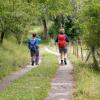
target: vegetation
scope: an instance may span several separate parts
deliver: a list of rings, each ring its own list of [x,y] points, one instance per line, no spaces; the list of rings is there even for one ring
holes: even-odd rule
[[[43,1],[37,0],[16,0],[18,1],[14,0],[1,0],[0,3],[0,42],[3,43],[3,41],[4,37],[12,35],[14,35],[19,45],[23,40],[23,38],[28,32],[32,25],[33,26],[35,24],[39,23],[43,24],[44,28],[44,38],[47,38],[48,36],[48,30],[47,21],[51,18],[56,16],[60,16],[58,15],[65,13],[65,15],[69,15],[68,14],[70,11],[70,6],[69,8],[70,2],[67,0],[59,0],[59,3],[58,1],[46,0],[41,0]]]
[[[100,82],[99,76],[99,72],[95,70],[100,70],[100,40],[99,42],[100,34],[100,27],[99,29],[100,23],[100,1],[98,0],[0,0],[0,78],[1,78],[7,75],[11,72],[20,68],[22,65],[27,63],[29,59],[29,55],[26,46],[27,39],[30,37],[30,33],[33,32],[38,32],[40,37],[45,40],[47,44],[50,38],[55,39],[55,38],[59,32],[59,28],[60,28],[64,27],[65,31],[65,32],[69,37],[70,38],[73,49],[73,54],[79,57],[79,54],[81,54],[82,61],[88,61],[90,57],[92,62],[87,62],[89,63],[85,64],[79,60],[75,61],[76,57],[71,57],[72,61],[74,59],[73,63],[75,64],[75,72],[77,83],[76,89],[77,87],[77,89],[75,97],[77,100],[95,100],[99,98],[100,98],[99,94],[100,92],[99,86]],[[11,100],[15,96],[15,100],[20,99],[29,99],[33,98],[40,100],[42,100],[46,95],[50,80],[56,70],[56,62],[54,65],[55,60],[49,61],[49,59],[53,57],[49,55],[43,57],[47,57],[46,61],[43,62],[39,68],[36,68],[30,73],[18,81],[17,81],[10,87],[5,91],[0,94],[1,99],[7,100]],[[82,49],[87,49],[88,53],[87,57],[83,58],[84,54],[84,50]],[[29,88],[29,90],[27,91],[23,91],[23,89],[27,89]],[[43,86],[42,88],[38,88],[38,85]],[[49,65],[51,62],[54,66]],[[33,90],[35,87],[36,91],[34,92]],[[28,96],[26,97],[25,93],[26,94],[27,92]],[[34,85],[33,88],[29,86]],[[20,92],[17,90],[18,89],[20,89]],[[27,86],[28,84],[31,84],[27,87]],[[15,92],[17,93],[13,92],[13,88]],[[32,81],[27,81],[27,80],[31,80]],[[79,47],[81,48],[79,51]],[[92,66],[91,68],[88,66]],[[36,78],[36,82],[35,84],[35,80]],[[23,85],[22,83],[24,83],[24,87]],[[39,95],[42,94],[43,92],[43,95]],[[43,89],[43,91],[40,90]],[[34,98],[33,95],[32,94],[34,94]],[[42,73],[44,74],[39,74]]]
[[[100,75],[99,71],[95,71],[92,67],[91,64],[88,64],[88,65],[80,60],[78,59],[76,59],[76,57],[72,55],[70,55],[70,58],[74,66],[74,73],[76,84],[76,89],[74,97],[75,97],[75,100],[99,100],[100,96]]]
[[[27,48],[23,45],[19,46],[20,45],[15,45],[17,44],[11,41],[4,40],[4,44],[0,47],[0,79],[7,75],[13,71],[20,69],[22,67],[29,62],[29,54],[27,53],[29,53]]]
[[[100,13],[99,15],[100,9],[100,2],[96,0],[91,0],[91,3],[90,1],[89,3],[90,0],[84,1],[86,0],[83,0],[81,3],[81,0],[79,0],[77,3],[78,7],[77,12],[78,10],[77,18],[78,16],[77,22],[81,30],[81,33],[84,33],[82,34],[85,45],[90,49],[91,54],[93,58],[94,68],[98,70],[99,68],[100,63],[99,61],[100,57],[99,53],[100,45],[100,40],[99,42],[100,33],[99,35],[100,30],[99,25],[100,27],[100,19],[99,21],[100,17]],[[81,4],[81,5],[78,4],[82,3]]]
[[[67,0],[59,0],[59,2],[56,0],[55,1],[51,0],[16,0],[0,0],[0,68],[3,70],[0,70],[1,72],[0,78],[1,76],[1,78],[9,73],[14,70],[15,70],[27,62],[28,62],[29,56],[27,50],[23,45],[24,42],[27,42],[27,40],[30,36],[31,30],[33,31],[31,32],[38,32],[42,31],[43,33],[44,34],[39,34],[41,37],[46,39],[48,36],[48,30],[49,26],[48,22],[52,21],[54,21],[50,19],[57,17],[55,16],[60,16],[61,12],[63,13],[61,14],[65,13],[65,15],[68,15],[71,9],[69,8],[70,2]],[[40,26],[41,28],[36,28],[36,26]],[[43,29],[42,29],[42,25],[45,28]],[[48,41],[47,39],[46,42]],[[18,45],[19,43],[19,47]]]
[[[0,93],[0,99],[3,100],[13,100],[11,99],[16,100],[44,100],[44,99],[47,95],[48,91],[50,87],[50,82],[52,78],[53,78],[55,73],[57,69],[58,64],[57,63],[56,56],[53,56],[55,55],[45,53],[43,56],[42,62],[41,65],[40,65],[36,68],[32,69],[32,71],[28,73],[20,79],[16,81],[12,84],[4,91]],[[51,59],[53,60],[50,60]]]

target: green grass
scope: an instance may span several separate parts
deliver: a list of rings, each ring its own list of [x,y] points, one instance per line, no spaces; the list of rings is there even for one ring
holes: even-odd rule
[[[22,66],[28,62],[29,62],[29,58],[28,49],[26,47],[28,46],[19,45],[21,46],[17,45],[14,41],[9,41],[5,40],[2,46],[0,46],[0,79],[7,75],[13,71],[17,70],[22,67]]]
[[[57,60],[55,56],[50,54],[44,53],[43,56],[42,62],[39,66],[39,67],[32,69],[31,72],[29,72],[24,76],[18,80],[16,81],[7,88],[4,91],[0,92],[0,100],[45,100],[44,98],[46,97],[50,88],[50,83],[52,78],[53,78],[56,71],[58,67]]]
[[[71,55],[70,58],[72,60],[74,67],[74,75],[75,73],[74,77],[75,75],[76,85],[75,100],[100,100],[100,73],[99,71],[95,71],[92,67],[91,69],[92,66],[88,64],[86,64],[83,62],[79,60],[74,56]]]

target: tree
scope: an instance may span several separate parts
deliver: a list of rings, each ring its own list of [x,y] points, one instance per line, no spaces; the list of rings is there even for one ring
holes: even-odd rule
[[[55,1],[53,0],[48,0],[48,4],[49,4],[48,8],[48,12],[49,16],[51,16],[52,21],[54,22],[53,27],[54,27],[52,31],[52,32],[57,34],[59,32],[59,28],[64,27],[65,27],[65,20],[67,16],[71,15],[72,9],[70,0],[58,0],[60,1],[56,0]],[[55,27],[55,31],[54,29]]]
[[[35,12],[36,9],[34,5],[32,4],[34,3],[30,4],[27,1],[23,0],[16,0],[18,1],[14,0],[1,0],[0,3],[0,9],[1,7],[0,12],[0,43],[3,43],[3,40],[5,35],[8,36],[12,34],[13,35],[14,35],[18,43],[20,44],[23,36],[26,30],[28,30],[27,26],[28,27],[30,27],[30,26],[33,22],[34,18],[35,20],[36,12],[35,14],[36,10]]]
[[[99,21],[100,17],[100,12],[99,14],[100,10],[100,2],[96,0],[91,0],[91,3],[90,0],[85,1],[85,0],[84,1],[80,9],[79,10],[79,16],[78,16],[80,28],[82,29],[83,35],[84,40],[87,46],[90,48],[92,56],[93,56],[94,67],[95,69],[99,69],[98,59],[97,58],[96,54],[98,50],[99,48],[100,50],[100,43],[99,39],[100,35],[99,32],[100,34],[100,27],[99,29],[100,23],[100,19]]]

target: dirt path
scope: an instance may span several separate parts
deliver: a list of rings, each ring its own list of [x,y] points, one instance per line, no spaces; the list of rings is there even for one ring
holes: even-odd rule
[[[59,66],[59,68],[54,78],[51,83],[51,89],[46,99],[47,100],[72,100],[73,98],[74,88],[75,84],[73,76],[73,67],[70,61],[68,59],[67,63],[69,64],[63,66]],[[50,50],[46,47],[45,50],[49,52],[58,56],[58,53],[54,52]]]
[[[59,68],[53,80],[52,81],[51,85],[51,89],[47,98],[45,99],[48,100],[72,100],[72,98],[74,90],[74,86],[73,71],[73,67],[69,60],[68,59],[68,64],[65,66],[59,66]],[[0,91],[4,90],[7,86],[8,86],[14,81],[21,77],[31,70],[33,68],[38,67],[36,66],[27,65],[26,67],[16,72],[15,72],[1,80],[0,81]],[[54,54],[58,56],[58,53],[54,52],[50,50],[46,47],[45,50],[50,53]]]
[[[0,81],[0,91],[4,90],[7,86],[8,86],[14,81],[18,79],[24,75],[28,72],[32,70],[33,68],[38,67],[36,65],[34,66],[28,65],[26,66],[20,70],[13,73],[7,76],[1,80]],[[40,61],[41,63],[41,58]]]

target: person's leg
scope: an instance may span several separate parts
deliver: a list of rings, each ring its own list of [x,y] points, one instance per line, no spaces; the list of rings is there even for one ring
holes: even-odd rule
[[[32,65],[33,58],[33,54],[31,50],[30,51],[31,59],[31,63]]]
[[[61,65],[63,64],[64,59],[64,55],[63,48],[59,48],[60,55]]]
[[[31,51],[31,61],[32,65],[34,65],[35,59],[35,52],[33,51]]]
[[[37,49],[36,52],[36,57],[35,62],[37,66],[39,63],[39,49]]]
[[[61,51],[60,56],[61,64],[63,64],[63,53]]]
[[[65,48],[64,51],[64,63],[67,64],[67,48]]]

